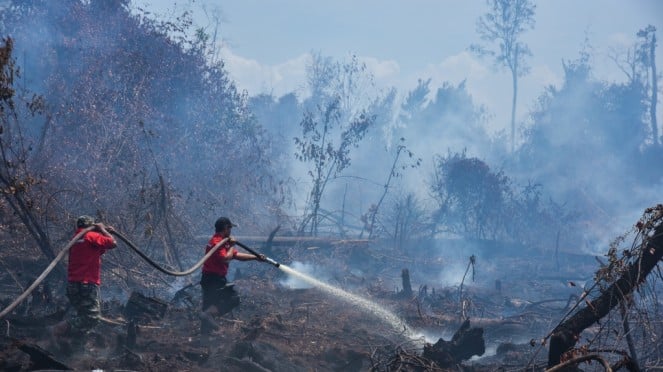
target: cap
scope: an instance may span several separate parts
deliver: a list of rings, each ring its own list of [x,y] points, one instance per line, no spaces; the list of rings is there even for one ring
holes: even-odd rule
[[[78,228],[83,228],[91,226],[95,223],[95,218],[91,216],[86,215],[82,215],[77,218],[77,220],[76,224]]]
[[[236,227],[237,225],[233,223],[232,223],[230,219],[226,217],[221,217],[216,220],[215,225],[215,230],[220,232],[223,228],[228,227]]]

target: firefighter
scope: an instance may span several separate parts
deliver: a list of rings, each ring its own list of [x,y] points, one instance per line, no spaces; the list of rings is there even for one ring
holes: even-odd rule
[[[224,239],[229,238],[203,265],[200,284],[202,291],[202,310],[200,314],[201,322],[201,335],[206,336],[210,334],[219,327],[213,316],[226,314],[239,305],[240,300],[233,284],[228,283],[226,278],[231,260],[247,261],[254,260],[265,261],[265,256],[261,254],[255,255],[239,252],[234,247],[236,241],[231,235],[231,229],[236,226],[228,217],[219,217],[215,223],[215,232],[206,246],[205,253],[209,252],[212,248]]]
[[[87,232],[72,245],[69,252],[68,267],[68,281],[66,293],[71,305],[76,310],[76,315],[71,317],[56,324],[49,329],[52,342],[58,342],[61,337],[70,336],[75,348],[81,348],[84,344],[86,335],[98,324],[101,318],[100,305],[100,294],[99,289],[100,285],[101,257],[106,251],[116,247],[117,243],[115,239],[110,233],[114,229],[101,223],[96,223],[93,217],[84,215],[77,218],[75,236],[86,228],[94,226],[93,230]]]

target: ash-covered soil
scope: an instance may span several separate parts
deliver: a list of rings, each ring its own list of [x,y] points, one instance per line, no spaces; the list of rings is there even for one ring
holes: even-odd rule
[[[337,246],[326,249],[281,252],[277,260],[330,285],[336,290],[345,291],[377,307],[373,309],[343,296],[293,279],[281,270],[268,264],[233,262],[231,266],[235,284],[242,298],[241,306],[217,320],[222,328],[207,339],[200,335],[198,313],[200,306],[199,287],[191,277],[193,285],[180,291],[172,290],[167,298],[162,292],[145,290],[140,293],[167,306],[164,314],[156,319],[137,321],[136,327],[128,327],[124,309],[126,301],[108,300],[103,303],[103,314],[110,321],[100,324],[88,338],[82,350],[71,350],[64,341],[50,341],[45,327],[65,317],[66,302],[63,293],[54,292],[50,300],[42,303],[33,297],[2,321],[0,347],[0,369],[10,371],[73,369],[80,370],[191,371],[318,371],[467,370],[478,371],[544,369],[548,349],[540,343],[574,303],[573,297],[583,289],[574,280],[591,277],[593,257],[564,256],[555,260],[541,255],[477,254],[473,265],[468,257],[459,255],[455,258],[423,251],[400,256],[363,246]],[[467,317],[472,326],[483,329],[485,352],[450,368],[444,369],[421,355],[425,343],[433,344],[440,339],[449,340]],[[410,274],[412,294],[404,292],[402,277],[404,268]],[[387,319],[385,312],[395,314],[399,322]],[[11,279],[3,275],[4,287],[11,287]],[[3,308],[13,299],[4,294]],[[107,293],[102,283],[102,298]]]

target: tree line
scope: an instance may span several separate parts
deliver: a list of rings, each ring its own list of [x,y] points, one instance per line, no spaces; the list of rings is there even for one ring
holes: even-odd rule
[[[488,133],[489,112],[474,102],[464,82],[433,88],[425,77],[409,93],[377,87],[367,67],[354,54],[338,60],[314,52],[308,67],[305,98],[293,92],[279,97],[239,92],[220,60],[209,58],[215,47],[207,29],[196,29],[188,13],[171,20],[157,20],[124,0],[59,1],[11,1],[0,13],[0,25],[4,38],[1,87],[2,118],[0,180],[2,191],[0,226],[9,246],[38,246],[39,255],[50,259],[58,245],[67,239],[73,217],[82,213],[93,214],[131,235],[142,237],[152,254],[180,268],[193,256],[188,248],[192,237],[209,232],[212,221],[220,214],[234,215],[245,231],[267,234],[275,225],[287,226],[292,234],[355,236],[388,239],[403,248],[415,240],[445,236],[506,241],[531,246],[544,246],[541,237],[565,237],[569,245],[578,240],[597,209],[614,214],[613,196],[621,190],[652,187],[661,179],[663,152],[655,114],[658,88],[655,59],[656,37],[653,25],[638,31],[634,48],[613,58],[629,77],[626,83],[605,82],[593,77],[588,48],[576,58],[563,62],[565,76],[561,87],[548,86],[519,128],[512,113],[510,133]],[[533,52],[518,37],[534,26],[535,8],[530,1],[495,0],[477,24],[478,37],[486,44],[470,48],[508,68],[513,76],[513,114],[517,100],[517,78],[526,72],[525,58]],[[136,265],[119,256],[112,258],[118,268]]]

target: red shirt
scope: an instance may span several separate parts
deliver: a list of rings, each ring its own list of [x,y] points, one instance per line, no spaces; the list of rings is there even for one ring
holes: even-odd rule
[[[228,274],[229,262],[225,258],[226,254],[231,247],[229,243],[225,243],[211,256],[203,264],[202,272],[206,274],[211,274],[224,277]],[[215,233],[209,241],[205,248],[205,252],[206,254],[217,244],[224,239],[219,233]]]
[[[101,256],[108,250],[114,248],[113,238],[104,235],[95,231],[89,231],[74,243],[69,252],[68,275],[68,282],[90,283],[100,285]],[[75,235],[84,229],[80,228],[76,231]]]

